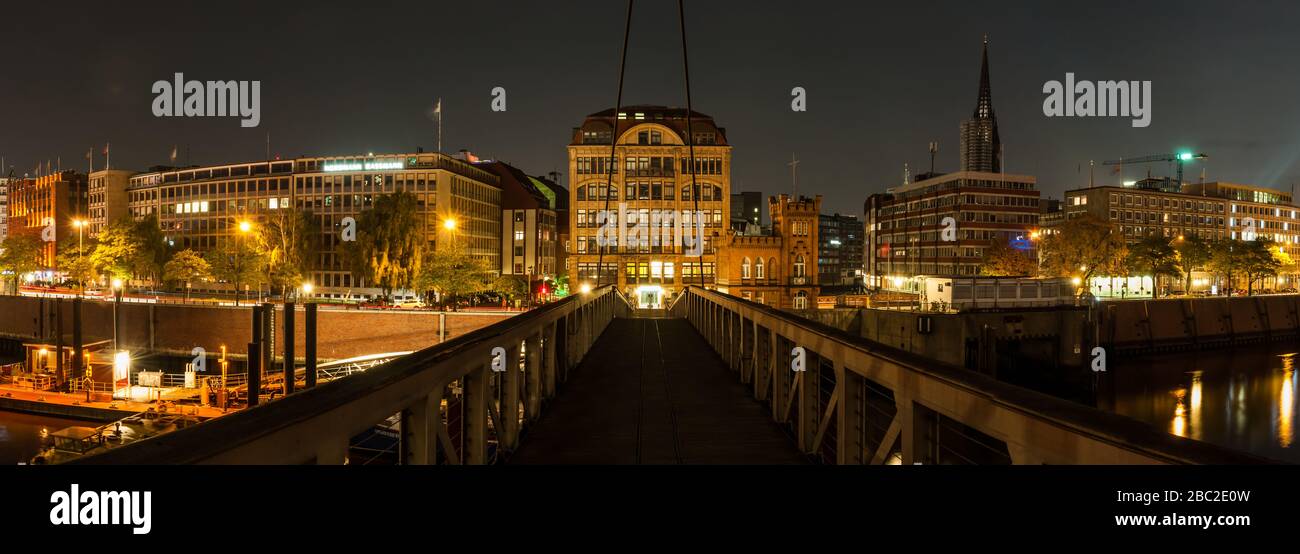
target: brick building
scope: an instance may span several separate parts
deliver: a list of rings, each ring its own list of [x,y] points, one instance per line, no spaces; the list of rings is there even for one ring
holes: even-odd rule
[[[720,247],[718,256],[720,267],[717,280],[718,290],[745,299],[786,309],[808,309],[814,307],[819,290],[816,262],[818,258],[820,194],[813,198],[802,197],[795,199],[782,193],[775,197],[770,197],[768,207],[771,220],[771,233],[767,235],[744,235],[733,230],[729,231]]]

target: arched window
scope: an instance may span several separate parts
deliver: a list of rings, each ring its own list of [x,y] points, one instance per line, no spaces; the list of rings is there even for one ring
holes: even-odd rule
[[[779,278],[778,271],[778,267],[776,263],[775,258],[769,258],[768,265],[768,271],[771,273],[769,278],[775,280]]]
[[[751,279],[751,261],[749,257],[745,257],[742,262],[742,279]],[[761,259],[760,262],[761,265]]]
[[[793,277],[798,278],[805,276],[805,263],[804,259],[802,255],[797,255],[794,262],[793,271]]]
[[[756,278],[760,280],[765,279],[765,265],[764,261],[761,257],[756,260]]]

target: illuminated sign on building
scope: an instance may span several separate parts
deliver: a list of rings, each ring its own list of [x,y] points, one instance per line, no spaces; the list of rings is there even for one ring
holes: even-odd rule
[[[323,170],[328,172],[339,171],[383,170],[389,170],[404,169],[405,165],[399,161],[367,161],[365,162],[335,162],[323,164]]]

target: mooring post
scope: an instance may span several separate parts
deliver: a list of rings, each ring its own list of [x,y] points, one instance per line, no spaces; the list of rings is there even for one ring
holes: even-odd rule
[[[247,406],[251,408],[258,405],[260,392],[260,378],[262,355],[262,344],[257,342],[251,342],[248,344],[247,357],[247,376],[246,380],[247,396]]]
[[[318,304],[309,302],[305,307],[304,337],[305,363],[305,387],[310,388],[316,386],[317,376],[317,312]]]
[[[293,393],[295,384],[295,307],[295,302],[284,302],[284,359],[283,363],[284,377],[284,383],[283,390],[285,395]]]

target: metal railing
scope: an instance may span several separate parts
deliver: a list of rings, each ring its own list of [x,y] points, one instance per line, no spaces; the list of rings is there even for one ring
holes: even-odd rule
[[[413,464],[484,464],[517,448],[521,430],[540,416],[544,400],[552,397],[613,318],[630,314],[630,304],[613,286],[607,285],[589,293],[575,295],[360,372],[267,403],[194,426],[73,462],[91,464],[179,464],[183,463],[256,464],[347,463],[350,439],[395,415],[400,416],[401,444],[399,462]]]
[[[804,452],[837,464],[940,464],[981,463],[1049,464],[1269,463],[1266,459],[1166,433],[1135,420],[1004,383],[987,376],[892,348],[820,323],[739,298],[692,286],[675,298],[669,312],[687,318],[757,399],[768,405],[774,419],[790,433]]]

